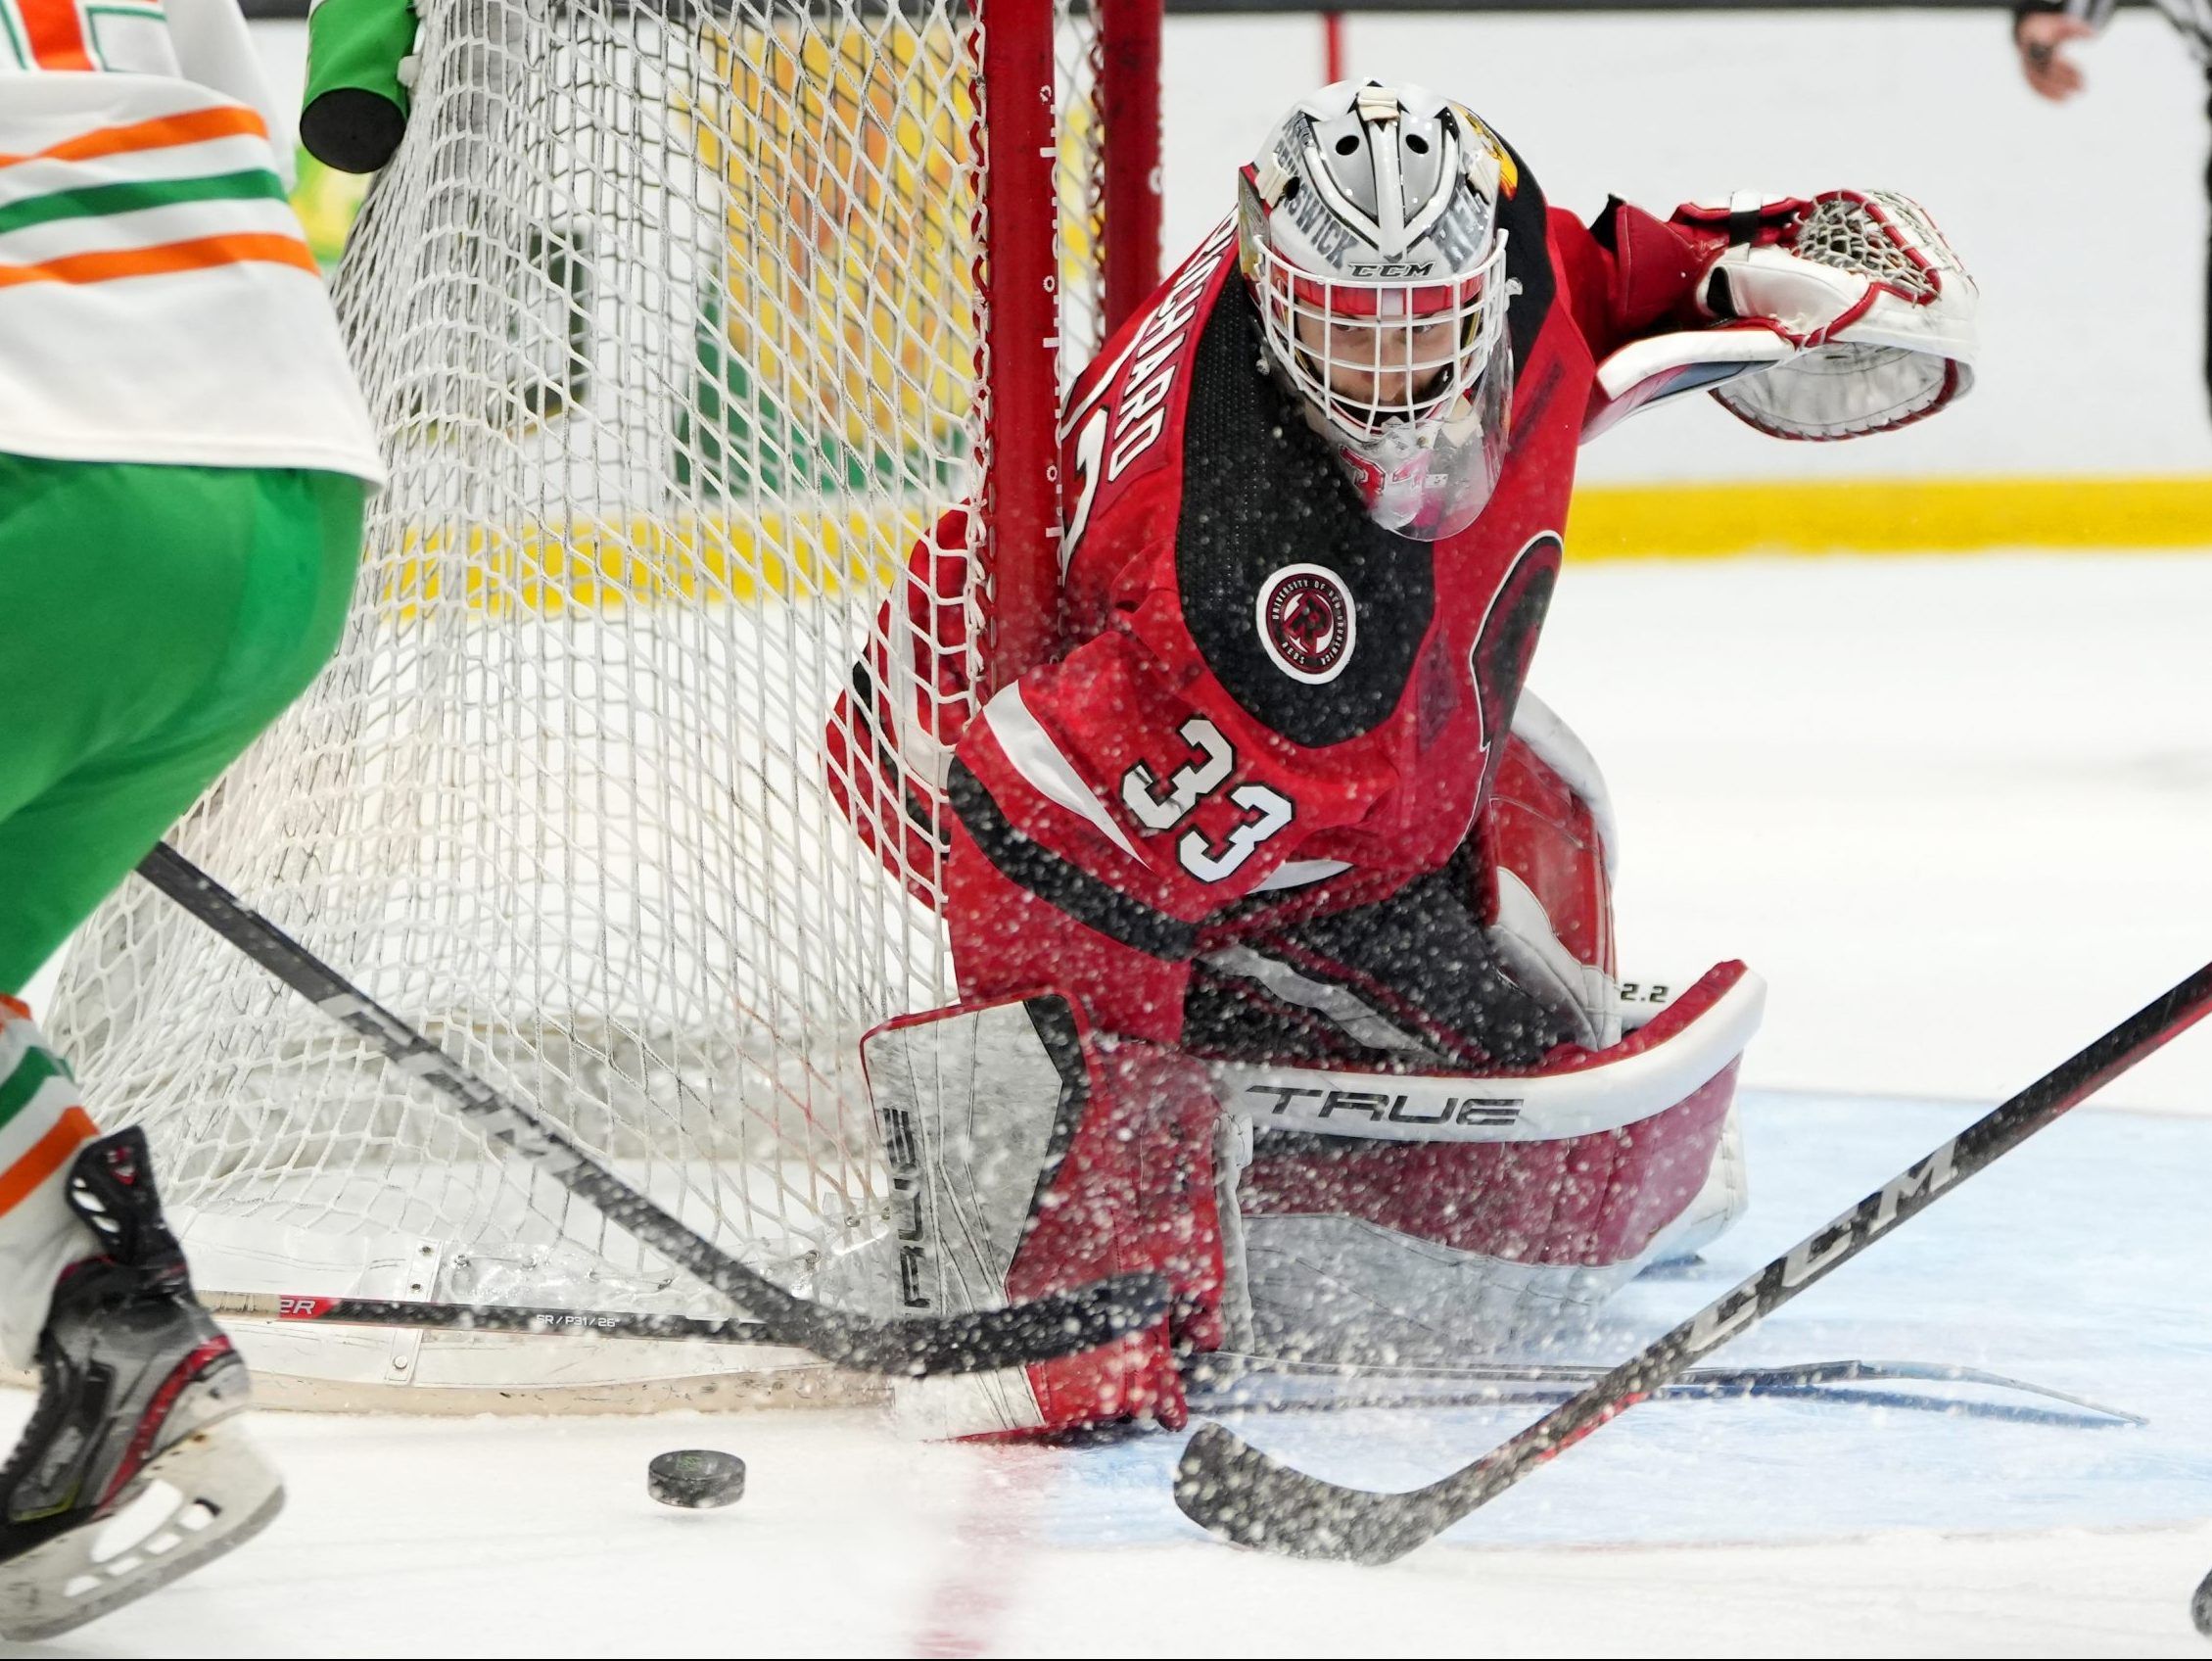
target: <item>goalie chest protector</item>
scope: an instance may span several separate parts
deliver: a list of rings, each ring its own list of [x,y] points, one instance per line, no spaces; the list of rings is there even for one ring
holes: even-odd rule
[[[1331,828],[1285,838],[1236,885],[1246,890],[1284,858],[1327,858],[1404,878],[1440,867],[1462,840],[1494,771],[1560,563],[1580,423],[1593,381],[1594,363],[1564,303],[1542,197],[1526,167],[1502,209],[1514,293],[1508,319],[1515,377],[1509,452],[1494,496],[1466,531],[1432,545],[1376,526],[1326,441],[1312,431],[1297,401],[1266,372],[1260,329],[1239,269],[1233,224],[1225,222],[1106,346],[1073,390],[1062,444],[1066,628],[1071,643],[1118,627],[1133,632],[1196,704],[1241,746],[1262,746],[1340,805]]]

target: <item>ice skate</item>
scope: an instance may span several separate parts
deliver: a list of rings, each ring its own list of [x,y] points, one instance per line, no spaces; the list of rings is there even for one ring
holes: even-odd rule
[[[247,1369],[227,1338],[194,1300],[182,1252],[162,1217],[143,1132],[133,1127],[87,1144],[77,1158],[67,1188],[71,1208],[100,1238],[106,1250],[64,1272],[39,1343],[40,1395],[35,1410],[0,1479],[0,1636],[18,1641],[66,1632],[165,1585],[250,1539],[275,1518],[284,1497],[279,1477],[235,1422],[250,1400]]]

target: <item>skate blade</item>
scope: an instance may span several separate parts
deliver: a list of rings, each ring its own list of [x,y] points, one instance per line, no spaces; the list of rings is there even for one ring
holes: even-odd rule
[[[108,1513],[0,1566],[0,1637],[17,1641],[48,1637],[70,1631],[196,1570],[251,1539],[268,1525],[281,1510],[285,1494],[277,1471],[234,1423],[224,1422],[198,1432],[156,1457]]]

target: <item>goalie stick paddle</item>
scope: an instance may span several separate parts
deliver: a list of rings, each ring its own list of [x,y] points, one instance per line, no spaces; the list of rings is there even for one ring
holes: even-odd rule
[[[1217,1424],[1205,1424],[1190,1440],[1175,1472],[1175,1501],[1185,1514],[1226,1541],[1290,1555],[1386,1564],[1426,1543],[1550,1459],[1681,1375],[1688,1368],[2075,1106],[2212,1011],[2212,965],[2208,965],[2050,1072],[1977,1121],[1763,1268],[1481,1459],[1422,1489],[1390,1494],[1341,1486],[1276,1462]]]
[[[691,1273],[758,1321],[765,1342],[800,1348],[852,1370],[910,1377],[999,1369],[1091,1349],[1157,1323],[1168,1309],[1169,1288],[1157,1275],[1126,1275],[1003,1309],[954,1316],[875,1320],[844,1313],[796,1296],[740,1263],[605,1167],[537,1112],[495,1090],[211,878],[165,842],[136,868],[148,881],[323,1013],[368,1039],[399,1069],[447,1097],[487,1136],[532,1163],[635,1238]]]

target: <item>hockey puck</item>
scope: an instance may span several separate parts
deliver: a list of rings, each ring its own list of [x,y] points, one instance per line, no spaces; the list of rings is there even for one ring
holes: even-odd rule
[[[2208,1573],[2195,1589],[2190,1605],[2191,1617],[2197,1631],[2206,1637],[2212,1638],[2212,1573]]]
[[[712,1508],[728,1505],[742,1496],[745,1484],[745,1466],[736,1456],[719,1450],[694,1448],[666,1451],[656,1456],[649,1462],[647,1487],[650,1497],[664,1504],[682,1508]]]

